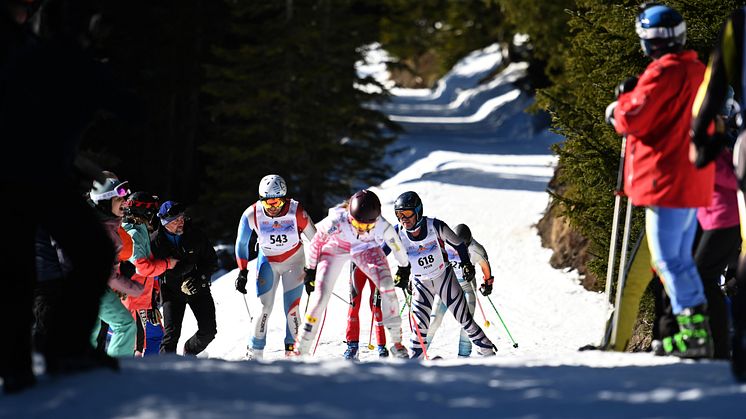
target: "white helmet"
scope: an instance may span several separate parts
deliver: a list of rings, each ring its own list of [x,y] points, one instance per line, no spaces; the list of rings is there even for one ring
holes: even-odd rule
[[[287,188],[285,180],[281,176],[272,174],[263,177],[259,183],[258,192],[261,199],[278,198],[282,198],[286,196],[287,192]]]

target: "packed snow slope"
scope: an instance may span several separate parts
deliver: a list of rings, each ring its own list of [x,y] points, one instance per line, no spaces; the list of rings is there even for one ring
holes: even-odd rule
[[[346,276],[338,278],[314,357],[302,360],[285,360],[283,351],[284,323],[280,293],[270,320],[265,362],[242,361],[250,333],[250,317],[260,310],[253,285],[246,300],[233,287],[236,271],[215,280],[212,290],[216,302],[218,335],[201,359],[172,356],[123,360],[121,373],[98,372],[54,380],[42,376],[39,387],[14,397],[0,396],[0,418],[38,417],[217,418],[372,418],[619,417],[742,417],[746,387],[731,380],[726,362],[686,362],[643,354],[576,352],[577,347],[600,340],[608,307],[603,296],[582,290],[574,272],[560,272],[549,267],[550,250],[543,249],[533,226],[548,202],[545,190],[555,162],[547,146],[561,139],[547,132],[538,121],[522,112],[531,99],[511,83],[523,75],[525,65],[509,64],[492,82],[478,82],[501,65],[502,55],[497,47],[488,47],[465,58],[432,91],[393,90],[393,101],[382,108],[408,130],[392,147],[390,162],[397,170],[391,178],[373,188],[382,198],[385,218],[395,222],[392,203],[401,192],[414,189],[423,198],[425,214],[439,218],[453,226],[465,222],[488,251],[496,283],[491,299],[517,345],[516,349],[488,299],[479,296],[485,314],[478,308],[476,318],[499,349],[496,357],[457,359],[458,326],[448,314],[428,353],[444,359],[435,361],[379,360],[375,351],[368,351],[370,314],[365,306],[361,311],[361,362],[343,361],[348,291]],[[385,75],[374,59],[384,53],[375,50],[370,61],[358,69],[385,80]],[[194,318],[187,312],[182,342],[196,330]],[[410,336],[407,309],[402,317],[406,345]]]

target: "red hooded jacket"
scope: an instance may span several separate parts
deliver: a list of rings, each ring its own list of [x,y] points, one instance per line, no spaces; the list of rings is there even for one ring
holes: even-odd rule
[[[624,192],[636,206],[657,206],[675,208],[693,208],[707,206],[711,203],[714,185],[714,163],[698,170],[689,160],[689,131],[691,124],[692,106],[698,88],[703,79],[705,67],[698,59],[694,51],[688,50],[680,53],[664,55],[650,63],[632,91],[620,95],[614,114],[616,132],[627,136],[624,173]]]

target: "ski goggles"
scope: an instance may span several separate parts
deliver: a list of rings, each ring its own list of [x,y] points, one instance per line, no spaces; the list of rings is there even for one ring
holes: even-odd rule
[[[128,187],[128,181],[124,181],[117,185],[110,191],[104,192],[100,194],[90,194],[91,199],[97,202],[99,201],[108,200],[112,199],[116,197],[124,197],[128,196],[131,192]]]
[[[265,209],[280,208],[284,207],[285,201],[285,200],[281,198],[270,198],[266,199],[260,200]]]
[[[395,214],[398,220],[399,219],[405,218],[407,219],[411,218],[415,215],[415,211],[411,210],[397,210],[396,209]]]
[[[350,222],[353,227],[357,230],[361,232],[368,232],[374,228],[376,223],[377,222],[363,223],[358,221],[351,217],[350,218]]]

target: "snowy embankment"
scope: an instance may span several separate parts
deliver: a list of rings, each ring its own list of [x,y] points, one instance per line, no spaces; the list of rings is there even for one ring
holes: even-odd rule
[[[249,336],[250,317],[260,310],[256,298],[244,298],[233,289],[234,271],[215,281],[212,289],[217,308],[218,334],[203,359],[164,357],[123,360],[121,373],[98,372],[52,381],[43,377],[39,388],[14,397],[0,397],[0,417],[159,417],[346,418],[535,417],[729,417],[741,415],[746,386],[734,384],[724,362],[685,362],[643,354],[576,352],[578,346],[599,341],[607,308],[603,295],[586,292],[578,284],[576,273],[553,270],[548,263],[551,251],[541,248],[534,226],[547,202],[545,188],[552,175],[554,160],[547,147],[560,138],[535,127],[535,121],[521,112],[531,99],[510,85],[526,68],[511,64],[497,77],[501,83],[477,83],[500,64],[500,51],[491,46],[464,59],[433,91],[417,92],[394,90],[393,102],[384,108],[409,131],[391,148],[402,150],[389,160],[398,173],[373,189],[382,197],[385,218],[394,221],[392,201],[401,193],[411,189],[422,195],[425,213],[454,225],[465,222],[488,251],[496,282],[492,299],[519,347],[514,347],[488,300],[479,296],[490,325],[484,330],[499,348],[496,358],[456,359],[458,325],[447,315],[428,353],[445,358],[438,361],[379,361],[374,351],[362,350],[360,363],[343,361],[348,288],[344,275],[337,282],[314,358],[300,361],[283,360],[284,323],[280,293],[270,320],[265,362],[241,362]],[[361,311],[361,347],[368,343],[370,314],[365,306]],[[193,318],[188,312],[183,333],[184,339],[197,329]],[[407,310],[402,318],[406,344],[409,338]],[[486,320],[477,309],[477,321],[484,326]],[[513,91],[517,97],[493,100]],[[463,118],[435,121],[422,118]]]

